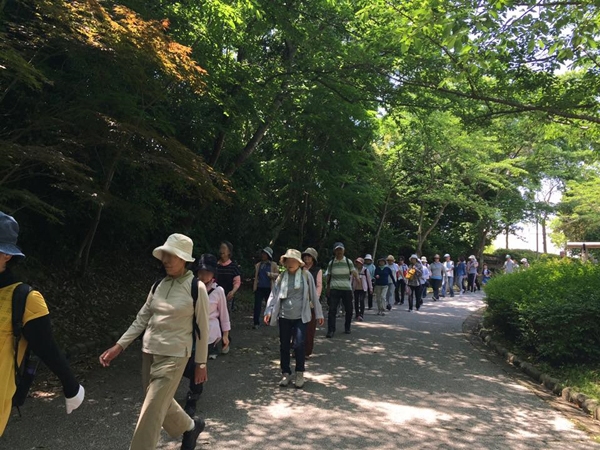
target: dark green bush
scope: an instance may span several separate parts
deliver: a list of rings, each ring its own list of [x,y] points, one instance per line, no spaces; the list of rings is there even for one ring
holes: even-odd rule
[[[538,262],[529,269],[493,278],[485,288],[488,306],[485,318],[486,326],[492,326],[525,350],[533,351],[541,358],[555,364],[571,362],[587,363],[592,362],[600,362],[600,266],[569,260],[551,260]]]

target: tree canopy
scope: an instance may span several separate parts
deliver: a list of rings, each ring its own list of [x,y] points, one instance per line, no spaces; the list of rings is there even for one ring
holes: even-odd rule
[[[25,246],[35,247],[42,259],[57,253],[84,272],[95,256],[121,249],[146,250],[173,231],[189,233],[202,251],[213,250],[222,238],[234,242],[238,259],[250,259],[257,249],[269,244],[276,248],[313,246],[327,257],[334,240],[344,239],[350,252],[481,252],[494,236],[523,220],[539,220],[545,225],[558,210],[561,230],[574,238],[594,235],[600,228],[598,213],[598,133],[600,121],[599,6],[594,0],[558,1],[501,0],[335,1],[194,0],[183,2],[124,0],[51,1],[13,0],[0,3],[0,209],[16,215],[23,225]],[[540,193],[549,180],[565,197],[557,209]]]

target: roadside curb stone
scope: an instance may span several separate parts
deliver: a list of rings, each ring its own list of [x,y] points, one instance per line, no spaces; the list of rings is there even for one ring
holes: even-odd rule
[[[520,358],[509,351],[498,342],[494,341],[491,330],[483,328],[483,314],[486,308],[484,307],[469,316],[463,323],[463,332],[478,337],[485,345],[493,350],[508,363],[517,368],[535,381],[565,400],[578,406],[595,420],[600,421],[600,403],[584,394],[577,392],[573,388],[564,386],[561,381],[544,373],[532,364],[521,360]]]

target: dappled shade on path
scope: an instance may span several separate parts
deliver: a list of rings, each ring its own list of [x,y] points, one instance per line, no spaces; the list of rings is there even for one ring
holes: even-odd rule
[[[319,331],[314,356],[307,361],[307,382],[304,390],[278,387],[278,338],[275,328],[238,331],[237,347],[228,355],[211,362],[208,382],[200,407],[208,422],[207,432],[201,436],[198,448],[235,449],[239,450],[264,448],[295,449],[335,448],[340,449],[525,449],[594,448],[594,444],[568,420],[506,374],[501,367],[491,362],[465,339],[461,328],[463,320],[482,305],[479,295],[426,304],[419,314],[396,309],[383,318],[368,312],[364,323],[354,323],[352,335],[336,335],[334,339],[323,339],[324,330]],[[140,403],[138,356],[135,349],[113,372],[92,373],[88,382],[91,387],[90,404],[72,420],[60,415],[55,420],[58,428],[71,427],[94,442],[93,449],[127,448]],[[56,428],[46,428],[50,412],[59,409],[59,399],[34,407],[30,401],[24,414],[34,414],[41,427],[38,436],[27,436],[26,449],[44,442],[45,448],[70,450],[82,447],[60,438]],[[23,419],[11,421],[7,437],[12,443],[19,432],[29,428]],[[165,436],[159,447],[164,450],[177,449],[179,444]],[[184,398],[185,387],[182,383],[177,398]],[[111,438],[104,440],[99,436],[110,430]]]

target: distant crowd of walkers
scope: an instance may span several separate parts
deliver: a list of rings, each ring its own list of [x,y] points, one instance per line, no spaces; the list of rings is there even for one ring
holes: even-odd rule
[[[233,246],[226,240],[220,244],[219,257],[206,253],[194,259],[192,238],[181,234],[171,234],[163,245],[154,249],[152,255],[163,263],[164,276],[152,285],[145,302],[130,327],[113,346],[100,355],[99,361],[105,368],[138,338],[142,339],[142,383],[145,396],[130,446],[131,450],[147,450],[156,448],[162,428],[173,437],[182,436],[181,450],[195,450],[198,437],[205,427],[204,421],[196,416],[196,406],[208,377],[207,362],[229,352],[232,340],[230,314],[234,307],[236,295],[242,283],[240,266],[232,260]],[[449,255],[434,255],[430,264],[425,256],[413,254],[406,260],[391,255],[375,259],[369,254],[352,260],[346,256],[344,243],[338,242],[333,245],[333,258],[321,268],[318,252],[312,247],[304,250],[288,249],[276,263],[271,247],[264,247],[254,269],[254,297],[253,328],[258,329],[262,323],[279,328],[281,385],[303,388],[306,360],[313,352],[317,325],[322,326],[326,322],[320,298],[326,298],[328,308],[326,338],[334,338],[338,314],[344,317],[344,334],[350,334],[353,321],[365,321],[365,311],[375,309],[380,317],[408,302],[408,311],[420,310],[430,287],[433,300],[479,290],[492,276],[485,263],[480,271],[476,256],[460,257],[456,265]],[[0,389],[0,435],[4,431],[22,374],[28,345],[61,380],[66,400],[66,412],[70,413],[82,404],[85,392],[70,370],[53,339],[46,305],[41,294],[28,288],[23,298],[23,315],[15,320],[15,298],[22,285],[12,274],[11,265],[24,256],[17,246],[18,224],[12,217],[0,212],[0,335],[4,341],[0,361],[2,365]],[[183,376],[190,381],[183,409],[174,397]],[[519,266],[507,255],[504,270],[509,274]],[[17,340],[17,325],[22,328],[22,339]],[[291,370],[291,352],[295,359],[295,369]]]

